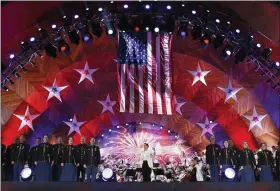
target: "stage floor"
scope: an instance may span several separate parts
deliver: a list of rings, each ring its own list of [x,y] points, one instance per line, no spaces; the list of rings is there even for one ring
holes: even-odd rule
[[[280,182],[258,183],[209,183],[205,182],[197,183],[91,183],[93,184],[87,183],[63,182],[39,182],[29,183],[7,182],[1,182],[1,190],[4,191],[280,191]]]

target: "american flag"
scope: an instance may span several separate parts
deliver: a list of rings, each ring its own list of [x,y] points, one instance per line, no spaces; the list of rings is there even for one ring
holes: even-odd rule
[[[119,112],[139,113],[162,114],[172,115],[173,111],[172,71],[172,59],[171,48],[172,36],[166,33],[154,35],[150,32],[143,33],[123,32],[119,32],[118,37],[118,63],[117,67],[118,73],[118,90]]]

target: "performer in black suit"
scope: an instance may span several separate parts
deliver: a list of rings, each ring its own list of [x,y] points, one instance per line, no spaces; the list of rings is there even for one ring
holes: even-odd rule
[[[29,158],[29,167],[33,169],[35,168],[35,164],[38,148],[39,144],[41,144],[41,138],[37,137],[39,138],[36,138],[36,146],[35,146],[30,149]]]
[[[271,151],[267,150],[267,146],[266,143],[262,143],[260,144],[261,148],[261,152],[260,150],[257,154],[258,158],[258,169],[260,172],[260,181],[273,181],[273,167],[274,169],[273,155]]]
[[[35,171],[35,181],[52,181],[51,164],[52,145],[48,143],[49,139],[48,135],[44,135],[43,139],[43,143],[41,143],[38,147],[35,163],[34,161],[35,166],[36,164]]]
[[[93,138],[90,139],[90,144],[87,148],[87,150],[85,156],[84,168],[86,168],[86,181],[89,182],[94,182],[96,179],[97,168],[100,163],[100,158],[101,158],[100,154],[100,150],[98,146],[96,145],[95,144],[95,139]]]
[[[53,181],[59,181],[62,169],[61,162],[62,164],[62,156],[63,150],[65,146],[62,142],[62,138],[60,137],[58,137],[54,146],[53,144],[52,151],[52,175]]]
[[[239,152],[238,157],[238,163],[240,167],[239,172],[240,170],[240,174],[241,182],[255,182],[255,177],[253,169],[257,168],[256,167],[256,163],[254,155],[252,151],[250,150],[247,142],[243,142],[243,149]]]
[[[3,143],[2,145],[2,136],[1,139],[1,179],[2,181],[6,180],[5,167],[5,162],[6,158],[5,160],[6,151],[6,147]]]
[[[211,181],[218,182],[219,180],[219,163],[218,159],[220,150],[220,146],[216,144],[215,143],[215,137],[213,136],[211,136],[210,139],[211,144],[206,146],[206,163],[208,168],[210,168],[210,171]]]
[[[276,166],[277,179],[280,181],[280,140],[278,143],[278,150],[276,151],[275,158],[276,162],[275,160]]]
[[[224,173],[226,169],[230,167],[231,168],[235,168],[235,164],[233,160],[234,158],[235,157],[232,149],[229,149],[229,146],[228,141],[224,141],[224,148],[221,149],[219,153],[219,161],[220,167],[222,174],[222,180],[225,181],[224,177],[225,179]]]
[[[233,163],[235,164],[235,168],[234,169],[236,174],[238,174],[239,168],[238,159],[239,151],[235,146],[232,140],[230,140],[228,141],[229,145],[229,149],[231,149],[233,153],[233,155],[234,155],[232,159],[233,159]],[[238,179],[238,176],[235,176],[235,181],[239,180]]]
[[[11,164],[11,163],[13,152],[14,152],[16,148],[19,143],[19,139],[17,137],[14,141],[14,143],[8,146],[6,152],[6,161],[5,165],[6,167],[5,171],[6,169],[7,180],[9,181],[13,181],[13,166],[15,165]]]
[[[80,144],[76,146],[77,150],[76,148],[77,154],[77,173],[78,181],[83,182],[85,179],[85,170],[84,166],[85,156],[87,145],[85,143],[85,137],[81,137]]]
[[[12,153],[11,164],[13,164],[13,181],[20,181],[20,174],[26,164],[27,167],[28,165],[29,151],[30,147],[29,145],[24,143],[25,141],[25,136],[23,135],[21,135],[19,139],[20,140],[20,144],[18,144],[15,148],[14,152]]]
[[[62,156],[62,164],[61,162],[62,170],[60,180],[61,181],[71,181],[69,182],[75,181],[75,182],[77,181],[77,177],[76,154],[76,149],[74,145],[73,147],[73,139],[71,136],[68,140],[68,145],[64,147],[63,153]]]

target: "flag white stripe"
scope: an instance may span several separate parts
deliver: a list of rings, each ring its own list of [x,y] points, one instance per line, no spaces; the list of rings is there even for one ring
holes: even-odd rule
[[[139,113],[144,113],[144,99],[143,84],[143,70],[141,65],[138,65],[138,72],[139,76],[138,74],[139,80],[138,84],[139,90]]]
[[[121,90],[120,95],[121,96],[120,99],[120,112],[125,112],[125,101],[126,97],[125,93],[126,95],[125,82],[125,74],[126,64],[121,64],[121,78],[120,87],[121,85],[120,90]]]
[[[129,94],[130,94],[129,111],[130,113],[134,113],[135,104],[134,89],[134,64],[131,64],[130,66],[129,77],[130,83],[129,87],[130,85],[130,90]]]
[[[152,85],[152,36],[151,32],[148,32],[147,35],[147,75],[147,80],[148,98],[148,113],[153,114],[153,102]]]
[[[160,54],[161,56],[160,52],[160,48],[161,50],[160,45],[161,45],[160,40],[160,36],[157,36],[156,39],[156,92],[157,110],[157,114],[162,114],[162,106],[161,89],[161,69]]]
[[[171,103],[170,92],[171,94],[170,87],[171,89],[170,80],[170,64],[169,45],[169,35],[165,33],[164,36],[164,43],[163,47],[164,53],[164,64],[165,82],[165,89],[166,113],[167,115],[171,115],[172,114]]]

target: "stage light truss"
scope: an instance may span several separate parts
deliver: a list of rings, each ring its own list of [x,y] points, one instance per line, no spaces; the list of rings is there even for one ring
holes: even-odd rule
[[[263,58],[261,54],[261,48],[257,43],[252,41],[252,36],[249,42],[240,35],[240,31],[238,28],[234,31],[229,30],[230,22],[226,21],[228,25],[221,25],[220,19],[206,21],[204,18],[192,13],[193,12],[180,14],[180,16],[173,13],[156,13],[148,12],[131,13],[127,10],[125,14],[130,23],[144,16],[148,16],[150,20],[154,26],[166,25],[171,15],[176,17],[175,21],[176,27],[183,25],[190,30],[197,28],[202,31],[197,40],[198,40],[205,35],[215,40],[218,36],[223,39],[223,42],[226,42],[231,49],[231,55],[235,55],[240,49],[244,48],[251,51],[245,58],[247,58],[246,63],[255,63],[264,73],[276,87],[280,87],[280,80],[274,75],[270,66],[274,64],[272,61]],[[92,16],[86,15],[83,17],[73,18],[73,20],[67,23],[65,19],[65,24],[57,28],[57,26],[35,45],[31,46],[28,50],[25,50],[20,54],[9,60],[8,67],[2,73],[1,83],[2,89],[8,84],[12,76],[23,70],[23,67],[28,64],[35,65],[34,61],[37,57],[41,56],[44,51],[44,46],[48,43],[55,48],[59,50],[59,44],[54,40],[60,36],[64,39],[69,38],[68,34],[70,27],[79,33],[82,33],[85,27],[88,31],[94,23],[99,23],[101,27],[109,23],[113,23],[112,30],[114,30],[114,24],[120,24],[120,19],[124,14],[124,13],[105,13],[102,8],[102,13],[92,14]],[[144,30],[151,31],[151,26],[144,26]],[[66,19],[65,14],[62,18]]]

